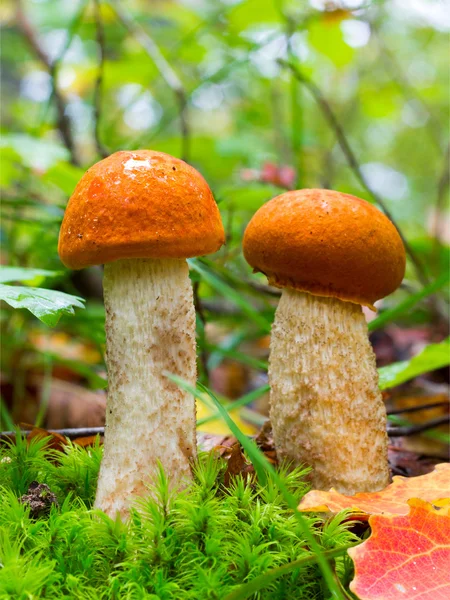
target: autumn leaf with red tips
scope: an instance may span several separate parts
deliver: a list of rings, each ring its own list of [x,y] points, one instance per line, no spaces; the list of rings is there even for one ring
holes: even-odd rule
[[[369,524],[372,530],[370,538],[358,546],[347,551],[355,563],[355,577],[349,588],[362,600],[447,600],[450,596],[450,499],[433,504],[415,498],[408,501],[410,511],[408,515],[374,515],[369,518]]]

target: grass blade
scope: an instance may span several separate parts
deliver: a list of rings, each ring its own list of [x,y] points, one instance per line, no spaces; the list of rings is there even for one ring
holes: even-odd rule
[[[317,559],[317,563],[325,580],[332,597],[340,600],[344,600],[341,591],[336,582],[332,571],[324,554],[321,550],[319,545],[305,523],[303,516],[297,509],[297,500],[288,490],[276,471],[256,445],[254,441],[241,432],[239,428],[230,417],[227,411],[212,392],[201,383],[197,384],[198,390],[177,376],[166,372],[167,377],[179,385],[179,387],[192,394],[196,397],[199,397],[199,391],[208,394],[221,416],[228,426],[233,434],[239,441],[251,460],[261,485],[264,485],[267,480],[266,472],[270,472],[273,479],[277,484],[286,502],[297,518],[306,540]]]
[[[439,290],[450,281],[450,273],[445,273],[416,293],[410,296],[396,306],[383,312],[368,324],[368,328],[370,332],[377,330],[397,318],[402,316],[422,300]]]
[[[215,291],[223,297],[231,301],[241,308],[242,312],[247,316],[265,332],[270,332],[271,326],[268,320],[259,313],[250,303],[246,301],[244,297],[203,265],[194,259],[189,259],[188,261],[190,268],[200,274],[204,282],[211,286]]]
[[[257,592],[278,578],[306,564],[319,562],[316,555],[312,554],[310,556],[304,557],[268,571],[256,577],[249,582],[244,584],[226,596],[223,600],[244,600],[252,594]],[[326,559],[334,558],[342,555],[350,548],[354,546],[354,544],[323,552],[322,556]]]

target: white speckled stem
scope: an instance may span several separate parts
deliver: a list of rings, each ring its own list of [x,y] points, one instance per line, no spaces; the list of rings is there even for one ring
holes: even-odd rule
[[[104,451],[99,478],[95,505],[114,518],[118,510],[122,518],[127,518],[129,507],[137,495],[148,494],[146,485],[155,473],[159,460],[173,482],[177,484],[191,477],[190,460],[196,456],[196,426],[194,398],[169,380],[163,373],[167,371],[176,374],[195,387],[196,379],[195,314],[187,261],[175,259],[131,259],[118,261],[105,265],[104,280],[104,295],[106,314],[108,393]]]
[[[386,410],[379,389],[374,354],[367,335],[367,325],[360,306],[332,298],[320,297],[284,288],[272,330],[269,376],[271,387],[271,405],[270,416],[278,455],[297,464],[304,463],[313,467],[312,482],[313,489],[328,490],[332,487],[345,494],[383,489],[389,482],[387,455]]]

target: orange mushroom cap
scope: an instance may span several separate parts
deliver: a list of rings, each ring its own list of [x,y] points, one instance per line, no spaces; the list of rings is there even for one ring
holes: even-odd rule
[[[223,245],[225,237],[219,211],[206,181],[194,168],[182,161],[164,153],[148,150],[117,152],[92,166],[82,177],[69,200],[60,231],[58,250],[62,262],[69,268],[77,269],[127,258],[185,258],[213,253]]]
[[[373,308],[374,302],[394,291],[400,284],[404,275],[406,258],[403,243],[395,227],[385,215],[371,204],[354,196],[334,191],[317,189],[306,189],[282,194],[263,205],[255,214],[246,228],[243,244],[244,255],[247,261],[255,270],[264,273],[273,286],[291,288],[321,296],[333,297]]]

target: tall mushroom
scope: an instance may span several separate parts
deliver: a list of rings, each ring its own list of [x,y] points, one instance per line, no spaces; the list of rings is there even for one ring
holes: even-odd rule
[[[379,210],[364,200],[334,191],[313,189],[288,192],[273,199],[260,208],[249,223],[244,236],[244,256],[254,270],[264,273],[272,285],[283,289],[272,330],[269,375],[271,390],[270,416],[273,427],[275,445],[280,456],[297,464],[304,463],[312,466],[312,485],[317,489],[335,488],[345,494],[383,489],[389,480],[387,455],[386,412],[379,389],[374,354],[368,339],[367,328],[361,305],[373,308],[374,302],[394,291],[402,281],[405,268],[405,250],[396,228]]]
[[[106,350],[108,374],[108,391],[104,453],[99,476],[95,505],[113,517],[117,511],[125,518],[133,495],[145,494],[146,485],[159,460],[173,481],[190,478],[190,461],[196,454],[196,433],[195,402],[191,395],[181,390],[164,375],[165,371],[175,373],[194,386],[196,378],[195,311],[186,258],[216,252],[224,242],[224,232],[218,208],[206,181],[193,167],[167,154],[146,150],[118,152],[92,166],[82,177],[69,201],[61,227],[58,250],[62,261],[68,268],[77,269],[104,263],[104,297],[106,313]]]

